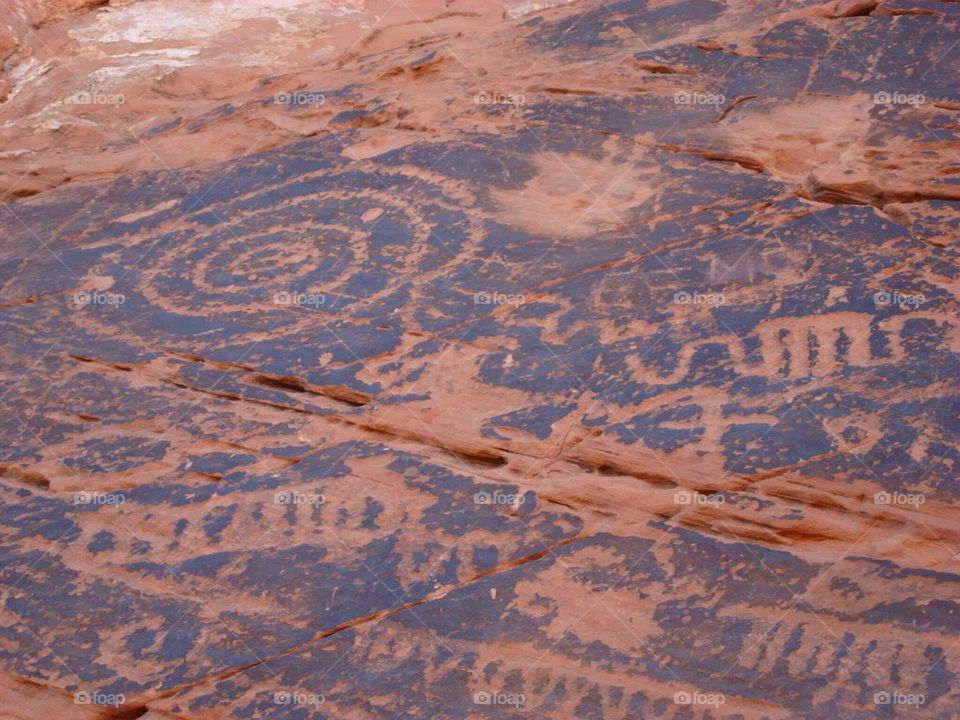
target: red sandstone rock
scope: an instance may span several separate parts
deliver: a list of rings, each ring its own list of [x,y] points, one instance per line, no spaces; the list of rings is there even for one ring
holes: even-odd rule
[[[0,192],[0,438],[0,718],[579,718],[947,718],[957,716],[957,598],[960,330],[958,326],[959,4],[926,0],[806,3],[631,0],[620,4],[262,0],[19,3],[0,10]]]

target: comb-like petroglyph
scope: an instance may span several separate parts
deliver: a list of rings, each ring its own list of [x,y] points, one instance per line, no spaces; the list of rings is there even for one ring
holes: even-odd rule
[[[12,1],[0,13],[0,719],[246,718],[696,720],[960,718],[960,526],[956,517],[960,460],[960,96],[960,4],[938,0],[515,2],[362,2],[141,0],[135,3]]]

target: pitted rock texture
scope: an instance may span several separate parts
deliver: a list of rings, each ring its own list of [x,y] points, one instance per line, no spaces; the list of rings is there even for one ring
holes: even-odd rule
[[[637,719],[960,718],[960,643],[960,386],[960,136],[960,3],[928,0],[810,3],[767,0],[633,0],[563,4],[232,2],[145,0],[132,3],[10,3],[0,37],[7,91],[0,107],[0,339],[0,718]]]

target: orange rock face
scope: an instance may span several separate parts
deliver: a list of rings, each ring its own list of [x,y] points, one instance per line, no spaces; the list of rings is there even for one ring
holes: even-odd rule
[[[142,0],[127,2],[10,0],[0,10],[0,575],[0,718],[260,718],[645,720],[959,718],[960,458],[960,211],[960,4],[935,0],[805,3],[770,0],[627,0],[605,3],[341,0]]]

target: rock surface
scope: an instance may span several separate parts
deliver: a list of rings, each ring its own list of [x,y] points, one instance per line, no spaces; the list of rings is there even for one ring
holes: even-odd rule
[[[959,718],[960,284],[960,3],[930,0],[800,3],[784,0],[625,0],[608,4],[264,0],[12,3],[1,11],[0,284],[0,718],[582,718]]]

